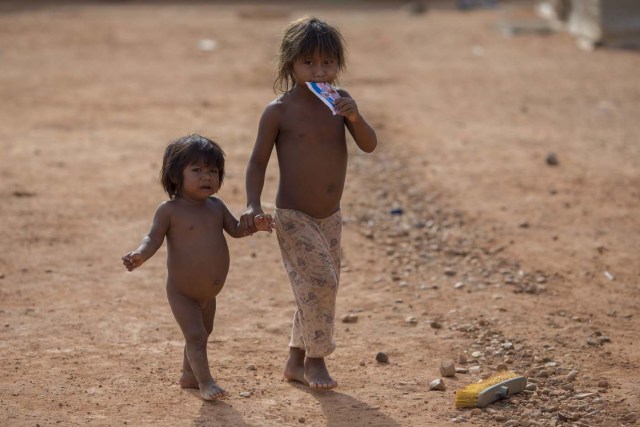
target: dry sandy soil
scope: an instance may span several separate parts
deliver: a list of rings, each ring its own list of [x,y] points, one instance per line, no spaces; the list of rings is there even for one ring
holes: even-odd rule
[[[640,408],[640,337],[638,299],[640,292],[640,54],[622,50],[580,51],[567,33],[503,35],[499,23],[536,20],[531,2],[508,3],[500,8],[462,12],[443,4],[417,16],[398,4],[348,5],[339,2],[274,4],[137,3],[124,1],[26,3],[17,1],[0,3],[0,355],[0,424],[8,426],[90,425],[341,426],[440,426],[444,425],[599,426],[633,425]],[[219,297],[216,322],[209,346],[211,369],[230,396],[213,404],[178,386],[183,342],[164,295],[165,249],[134,273],[125,272],[119,257],[136,246],[148,229],[154,209],[165,197],[156,178],[163,148],[171,138],[199,132],[220,141],[228,155],[228,177],[220,195],[237,215],[244,211],[244,173],[261,111],[272,98],[273,60],[284,24],[306,13],[317,14],[340,27],[349,45],[349,68],[342,81],[379,133],[379,150],[368,156],[352,147],[344,201],[343,274],[337,316],[357,315],[357,323],[337,323],[337,350],[327,361],[340,386],[335,391],[317,392],[281,380],[294,304],[274,236],[229,240],[233,262],[226,286]],[[455,410],[452,405],[455,390],[494,373],[500,363],[530,378],[531,390],[481,410]],[[429,391],[429,382],[440,377],[439,364],[449,358],[470,371],[445,379],[446,391]],[[264,200],[272,203],[278,178],[275,158],[270,166]],[[216,40],[214,51],[199,50],[201,39]],[[377,363],[377,352],[387,352],[390,363]],[[558,165],[545,162],[549,153],[557,155]]]

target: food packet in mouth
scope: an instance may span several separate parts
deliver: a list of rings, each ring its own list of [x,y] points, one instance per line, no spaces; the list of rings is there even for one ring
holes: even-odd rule
[[[338,111],[335,105],[335,102],[340,96],[336,89],[332,85],[328,83],[306,82],[306,84],[311,91],[324,103],[329,107],[334,115],[338,114]]]

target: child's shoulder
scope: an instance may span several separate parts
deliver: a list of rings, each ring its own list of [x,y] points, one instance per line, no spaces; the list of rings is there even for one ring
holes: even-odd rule
[[[214,195],[207,197],[207,205],[208,205],[213,208],[217,209],[226,207],[226,206],[223,200],[218,197]]]
[[[172,200],[167,200],[160,203],[157,208],[156,210],[159,211],[168,211],[172,210],[177,202],[176,199],[170,199]]]
[[[266,105],[265,110],[276,110],[280,109],[284,106],[289,103],[287,93],[280,95],[274,99],[272,100]]]
[[[271,121],[276,122],[282,117],[285,111],[288,102],[286,98],[286,93],[270,101],[266,106],[262,115],[263,120],[267,120]]]

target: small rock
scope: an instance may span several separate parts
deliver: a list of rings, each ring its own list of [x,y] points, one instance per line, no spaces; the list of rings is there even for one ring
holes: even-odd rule
[[[447,377],[451,377],[455,376],[456,371],[455,366],[453,361],[449,360],[443,360],[441,363],[440,368],[440,372],[442,376]]]
[[[406,318],[405,321],[406,324],[414,326],[418,323],[415,317],[411,316],[410,316]]]
[[[436,329],[440,329],[442,328],[442,324],[439,322],[435,320],[434,320],[430,322],[430,324],[431,328]]]
[[[552,152],[547,155],[546,160],[547,165],[552,166],[557,166],[559,163],[557,156],[555,153]]]
[[[569,381],[574,381],[579,373],[579,371],[574,369],[575,370],[571,370],[567,375],[566,379]]]
[[[457,367],[456,366],[455,371],[457,373],[462,374],[466,374],[470,371],[467,368]]]
[[[598,383],[598,387],[603,388],[609,388],[609,382],[606,380],[600,380]]]
[[[252,371],[256,371],[257,369],[255,365],[253,364],[249,364],[246,366],[246,370]]]
[[[251,392],[245,391],[239,393],[240,397],[242,397],[247,398],[251,396]]]
[[[589,392],[585,392],[587,393],[581,393],[574,396],[574,397],[572,398],[577,399],[579,400],[598,395],[596,394],[598,393]]]
[[[212,51],[216,49],[217,45],[217,41],[210,39],[203,39],[198,42],[198,49],[202,51]]]
[[[376,356],[376,361],[380,362],[381,363],[388,363],[388,361],[389,359],[387,354],[383,352],[378,352]]]
[[[443,380],[439,378],[434,380],[429,383],[429,386],[430,390],[435,390],[442,391],[446,390],[446,388]]]
[[[344,315],[341,320],[342,320],[343,323],[347,323],[351,324],[353,323],[357,323],[358,319],[358,316],[353,314],[349,314],[351,313]]]
[[[307,420],[303,417],[300,417],[298,420],[299,423],[305,423],[306,421]]]
[[[535,376],[538,378],[548,378],[549,376],[549,372],[545,370],[540,370]]]

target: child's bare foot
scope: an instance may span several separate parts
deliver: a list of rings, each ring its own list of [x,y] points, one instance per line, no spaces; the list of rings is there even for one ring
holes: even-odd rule
[[[213,400],[218,399],[222,397],[226,394],[225,390],[218,386],[213,379],[207,383],[200,386],[200,391],[201,397],[205,400]]]
[[[338,383],[330,376],[325,364],[324,358],[312,358],[306,357],[304,364],[304,377],[310,388],[329,389],[337,387]]]
[[[305,379],[304,372],[304,366],[305,352],[302,350],[294,347],[290,347],[290,352],[289,357],[285,366],[283,375],[287,380],[292,381],[296,381],[306,385],[309,385]]]
[[[183,388],[199,388],[199,385],[194,375],[191,371],[183,371],[183,372],[179,380],[179,385]]]

